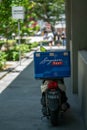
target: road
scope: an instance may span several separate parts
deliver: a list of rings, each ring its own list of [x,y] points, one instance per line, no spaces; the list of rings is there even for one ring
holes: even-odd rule
[[[34,77],[34,71],[33,62],[25,68],[21,73],[18,71],[14,71],[13,74],[18,73],[20,73],[12,82],[0,95],[0,130],[72,130],[77,129],[82,130],[86,130],[82,119],[81,114],[79,110],[79,107],[77,103],[77,97],[74,95],[72,95],[69,84],[69,79],[66,79],[66,84],[67,82],[68,89],[67,93],[69,97],[69,101],[71,106],[70,110],[68,111],[64,114],[64,118],[60,121],[60,125],[56,127],[52,127],[52,126],[49,121],[45,118],[41,119],[42,115],[41,110],[40,100],[41,96],[40,87],[41,81],[39,80],[35,80]]]

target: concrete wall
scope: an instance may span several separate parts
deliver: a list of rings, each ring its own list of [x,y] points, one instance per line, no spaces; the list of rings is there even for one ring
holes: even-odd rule
[[[86,125],[87,128],[87,51],[79,51],[78,54],[78,87],[79,85],[78,91],[78,95],[80,100],[81,110],[84,120],[84,121]]]
[[[72,74],[71,81],[72,79],[71,85],[73,89],[72,88],[73,92],[74,93],[78,93],[78,51],[81,50],[85,50],[83,49],[87,50],[87,30],[86,32],[87,24],[87,19],[86,15],[87,9],[87,0],[65,0],[66,2],[66,30],[67,38],[68,38],[67,40],[67,44],[70,44],[68,45],[67,46],[68,49],[70,47],[72,53],[71,58],[72,64],[71,68]],[[70,41],[71,39],[71,43]]]
[[[79,96],[81,106],[81,110],[83,114],[84,120],[87,127],[87,0],[65,0],[66,4],[66,26],[67,44],[68,44],[67,47],[71,52],[71,84],[73,92],[73,93],[77,93]],[[81,51],[81,50],[85,50],[86,51]]]

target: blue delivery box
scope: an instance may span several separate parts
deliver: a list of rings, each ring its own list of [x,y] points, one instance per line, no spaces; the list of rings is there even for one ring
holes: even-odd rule
[[[68,51],[64,51],[63,49],[63,51],[47,52],[35,52],[34,55],[34,77],[37,79],[55,79],[59,78],[70,77],[71,72],[70,63],[70,52]]]

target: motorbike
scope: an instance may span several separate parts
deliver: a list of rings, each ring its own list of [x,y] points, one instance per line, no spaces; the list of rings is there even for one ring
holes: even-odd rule
[[[64,80],[63,78],[61,79],[45,80],[42,81],[41,89],[42,95],[41,99],[42,109],[43,116],[47,117],[47,120],[48,118],[53,126],[54,126],[58,125],[58,121],[61,114],[62,115],[63,112],[67,111],[70,107],[69,103],[67,101],[68,99],[65,92],[65,87]]]

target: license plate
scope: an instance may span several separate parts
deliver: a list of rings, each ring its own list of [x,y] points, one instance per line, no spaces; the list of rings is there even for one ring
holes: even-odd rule
[[[48,99],[59,99],[59,96],[57,91],[49,91],[48,94]]]

